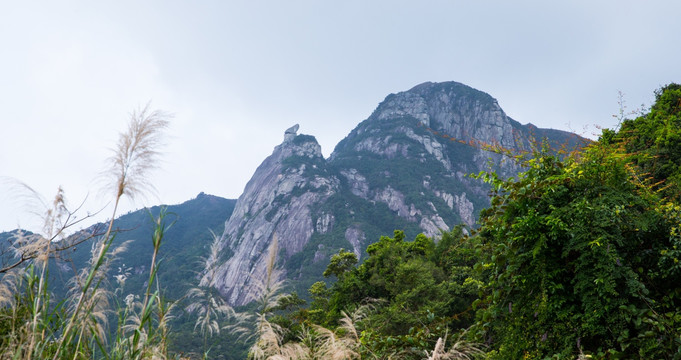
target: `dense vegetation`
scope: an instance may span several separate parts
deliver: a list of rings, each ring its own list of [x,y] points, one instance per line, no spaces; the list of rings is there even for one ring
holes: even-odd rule
[[[681,357],[681,266],[679,262],[681,243],[681,208],[679,201],[681,170],[681,87],[673,83],[656,92],[656,102],[647,114],[622,122],[620,129],[604,131],[602,138],[578,153],[560,154],[543,147],[521,161],[527,170],[516,178],[502,179],[493,173],[481,173],[479,177],[493,186],[491,207],[481,212],[480,227],[469,237],[458,228],[444,235],[437,244],[421,235],[409,243],[398,230],[392,238],[384,237],[367,248],[369,257],[358,267],[353,253],[342,251],[335,255],[324,274],[338,279],[330,288],[323,282],[311,287],[312,304],[280,321],[295,333],[311,324],[333,328],[342,323],[344,311],[370,304],[371,310],[356,324],[359,334],[358,358],[434,358],[439,345],[442,356],[453,358],[533,359],[614,358],[673,359]],[[448,350],[445,338],[456,339]]]
[[[159,155],[158,150],[162,133],[168,122],[164,113],[145,109],[132,113],[129,128],[121,134],[104,179],[108,185],[106,189],[112,195],[113,211],[110,220],[101,233],[92,234],[91,255],[85,266],[74,271],[67,296],[63,299],[54,299],[50,289],[50,269],[55,257],[59,257],[82,240],[79,236],[67,238],[67,230],[80,222],[74,210],[69,209],[63,191],[59,189],[53,201],[45,208],[43,229],[40,234],[17,232],[6,246],[14,252],[15,258],[6,267],[3,263],[0,287],[0,337],[0,356],[4,359],[84,359],[95,358],[122,359],[161,358],[168,356],[168,343],[169,321],[174,303],[164,300],[156,274],[159,249],[169,225],[163,210],[153,219],[154,231],[150,239],[152,249],[147,282],[143,293],[138,296],[130,295],[123,298],[108,286],[112,263],[128,244],[113,244],[115,237],[114,220],[121,198],[138,196],[151,185],[146,180],[148,172],[156,166]],[[108,316],[113,311],[118,320],[112,333],[107,325]]]
[[[491,344],[490,358],[569,358],[579,354],[591,354],[597,357],[644,358],[676,358],[681,356],[681,334],[679,304],[681,288],[678,260],[679,205],[677,188],[681,151],[676,140],[681,133],[681,93],[678,85],[672,84],[657,92],[657,101],[649,113],[632,120],[624,121],[619,131],[606,131],[600,140],[582,152],[560,159],[542,152],[527,162],[528,170],[516,179],[500,180],[490,174],[486,176],[495,189],[491,208],[481,214],[481,228],[475,240],[481,258],[475,269],[485,276],[487,283],[475,305],[479,310],[475,331],[479,339]]]
[[[213,240],[211,231],[217,234],[222,232],[225,220],[231,215],[236,201],[206,194],[201,192],[197,197],[177,205],[157,206],[128,213],[117,218],[115,224],[117,234],[111,246],[117,246],[130,240],[129,250],[112,262],[114,276],[125,280],[121,292],[139,295],[143,293],[148,276],[149,260],[153,252],[153,244],[148,240],[153,236],[154,226],[153,219],[158,218],[162,211],[166,212],[167,222],[172,224],[172,230],[165,235],[162,252],[159,254],[160,262],[159,278],[164,288],[164,295],[171,299],[179,299],[194,285],[197,275],[197,267]],[[55,294],[63,298],[60,288],[67,288],[65,282],[74,269],[81,269],[90,258],[90,246],[77,247],[74,252],[60,256],[58,263],[51,271]],[[86,229],[86,233],[91,233],[105,227],[103,223]]]
[[[180,358],[185,354],[171,351],[170,341],[186,345],[205,357],[269,359],[571,359],[602,358],[681,359],[681,111],[681,86],[673,83],[659,90],[650,111],[634,119],[623,119],[619,129],[605,130],[599,140],[578,152],[566,154],[541,146],[529,156],[517,157],[527,171],[507,180],[490,171],[476,176],[491,186],[491,206],[480,214],[479,227],[472,229],[460,226],[442,234],[438,241],[419,234],[408,238],[400,229],[368,246],[361,264],[355,253],[343,250],[333,255],[323,274],[328,281],[313,283],[307,295],[284,294],[275,260],[278,253],[276,235],[269,250],[268,275],[261,287],[261,299],[240,313],[229,307],[211,287],[195,285],[186,293],[186,306],[164,297],[163,277],[157,275],[160,250],[172,222],[167,211],[152,212],[148,278],[138,296],[106,291],[116,253],[112,225],[95,243],[91,257],[62,303],[52,299],[48,286],[51,259],[58,255],[52,247],[63,231],[69,214],[60,191],[47,215],[45,234],[14,234],[11,245],[22,261],[15,267],[5,269],[0,288],[0,358],[64,358],[79,359]],[[116,200],[135,191],[136,182],[114,165]],[[218,241],[201,245],[209,250],[204,264],[219,255]],[[174,336],[170,320],[174,314],[182,319]],[[209,278],[215,269],[206,265],[205,273]],[[114,314],[114,324],[107,324],[108,314]],[[165,122],[147,124],[163,128]]]

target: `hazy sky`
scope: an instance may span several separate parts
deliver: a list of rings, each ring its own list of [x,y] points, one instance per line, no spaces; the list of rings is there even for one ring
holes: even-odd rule
[[[296,1],[4,1],[0,6],[0,112],[2,139],[0,143],[0,175],[22,180],[49,200],[61,184],[73,208],[90,194],[84,208],[93,212],[107,201],[99,195],[96,179],[131,111],[151,101],[151,106],[175,114],[168,132],[163,165],[152,179],[159,196],[126,204],[124,210],[161,203],[178,204],[203,192],[236,199],[258,165],[283,139],[284,129],[299,122],[300,132],[317,136],[325,155],[387,96],[426,81],[458,81],[493,95],[507,114],[522,123],[573,131],[590,137],[599,132],[595,126],[612,127],[616,123],[611,114],[618,113],[618,91],[622,91],[630,109],[651,104],[654,90],[670,82],[681,82],[680,2],[647,0],[577,1],[404,1],[392,0]],[[0,188],[0,231],[22,227],[39,230],[36,220],[27,216],[26,200],[5,182]]]

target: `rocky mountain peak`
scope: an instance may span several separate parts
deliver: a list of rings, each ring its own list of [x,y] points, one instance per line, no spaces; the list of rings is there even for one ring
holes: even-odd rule
[[[285,142],[289,142],[291,141],[297,136],[297,132],[299,128],[299,124],[295,124],[295,125],[289,128],[285,131],[284,140]]]
[[[427,82],[416,86],[407,91],[389,95],[378,107],[369,119],[382,120],[406,116],[415,118],[425,126],[454,138],[466,141],[474,140],[479,142],[499,144],[506,147],[514,147],[513,121],[507,117],[496,100],[488,94],[457,82],[449,82],[437,83]]]
[[[480,144],[491,144],[514,150],[527,146],[531,133],[555,139],[564,139],[566,134],[524,126],[508,117],[490,95],[456,82],[420,84],[409,90],[387,96],[371,115],[338,144],[328,160],[322,156],[321,148],[313,136],[298,134],[299,126],[295,125],[285,131],[284,140],[258,168],[239,199],[220,239],[225,255],[224,262],[218,264],[217,276],[210,282],[233,305],[244,305],[258,297],[258,284],[265,278],[268,248],[276,233],[279,245],[278,262],[287,272],[287,278],[318,280],[331,255],[341,248],[350,249],[361,259],[367,245],[384,235],[390,234],[396,229],[402,229],[411,236],[421,233],[437,238],[442,230],[446,231],[461,223],[474,228],[478,212],[489,204],[487,185],[466,175],[491,169],[509,177],[521,169],[512,159],[503,154],[492,152]],[[302,294],[312,282],[300,283],[298,289]]]
[[[285,130],[284,142],[274,148],[273,152],[257,169],[237,201],[233,215],[225,224],[225,230],[220,240],[224,252],[233,254],[228,260],[218,266],[217,274],[210,284],[207,278],[202,279],[202,284],[215,286],[232,305],[244,305],[258,297],[259,281],[265,277],[268,249],[275,233],[278,238],[279,254],[285,258],[299,252],[306,245],[315,229],[315,225],[319,226],[319,219],[313,219],[310,210],[310,204],[322,202],[338,190],[339,180],[327,174],[325,161],[319,144],[312,135],[297,134],[299,124]],[[326,223],[327,228],[331,220]]]
[[[297,132],[299,128],[299,124],[297,124],[285,130],[283,143],[278,146],[274,149],[273,155],[280,160],[285,159],[291,156],[297,156],[311,158],[318,158],[323,157],[321,150],[321,147],[314,136],[302,134],[298,135]]]

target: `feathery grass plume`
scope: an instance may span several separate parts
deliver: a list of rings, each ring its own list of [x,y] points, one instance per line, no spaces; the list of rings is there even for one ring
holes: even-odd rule
[[[141,344],[148,342],[148,335],[145,328],[141,326],[142,322],[141,314],[143,313],[142,304],[137,297],[131,294],[125,297],[126,306],[123,310],[123,313],[119,315],[118,333],[114,343],[110,351],[111,358],[128,359],[132,359],[141,358],[140,354],[143,350]]]
[[[212,240],[208,255],[201,260],[200,267],[204,269],[207,286],[200,286],[189,289],[185,297],[189,303],[185,308],[190,313],[194,313],[198,316],[194,327],[194,331],[198,329],[203,336],[204,344],[204,353],[208,352],[207,343],[207,339],[215,334],[219,334],[221,329],[229,330],[229,332],[241,336],[249,331],[243,324],[249,321],[250,317],[246,314],[242,314],[236,313],[232,307],[225,301],[215,289],[210,286],[213,282],[217,273],[217,260],[219,256],[220,248],[220,238],[210,229]],[[221,327],[220,324],[222,318],[227,318],[233,320],[231,324]]]
[[[131,272],[132,268],[127,267],[123,264],[118,267],[118,274],[113,276],[116,282],[117,286],[114,292],[116,294],[122,295],[124,292],[126,280],[131,276]]]
[[[66,208],[63,191],[60,186],[51,207],[47,209],[44,218],[43,231],[46,237],[42,236],[34,237],[36,239],[35,243],[27,246],[33,246],[37,245],[32,266],[36,268],[40,267],[40,273],[36,275],[38,283],[37,290],[32,299],[30,310],[32,314],[30,341],[27,350],[27,354],[33,354],[35,347],[43,340],[40,329],[46,327],[44,318],[50,313],[49,304],[50,298],[47,287],[48,275],[48,263],[51,253],[52,240],[59,236],[63,236],[63,231],[68,223],[68,217],[65,221],[64,216],[69,213]]]
[[[338,336],[334,331],[320,326],[315,326],[314,329],[316,333],[315,342],[316,340],[315,353],[319,358],[328,359],[336,359],[340,360],[349,359],[361,359],[360,355],[356,350],[357,347],[354,339],[342,336]]]
[[[64,227],[69,221],[65,218],[69,213],[67,209],[64,192],[61,186],[58,189],[52,204],[52,207],[48,209],[46,215],[44,216],[43,235],[52,240],[56,240],[55,237],[59,236],[64,237],[63,231]]]
[[[129,127],[125,133],[121,133],[113,156],[109,159],[110,167],[104,174],[109,180],[110,189],[115,189],[115,198],[119,198],[124,195],[134,198],[146,191],[155,191],[154,187],[148,180],[148,172],[158,167],[160,156],[158,149],[162,144],[162,132],[168,127],[170,115],[160,110],[151,111],[148,103],[144,108],[131,112]]]
[[[310,349],[302,343],[282,343],[284,336],[286,330],[277,325],[272,323],[267,320],[266,316],[261,313],[258,317],[257,326],[259,334],[258,338],[249,351],[249,359],[258,360],[279,360],[302,359],[306,359],[310,358]]]
[[[468,330],[464,330],[459,334],[455,343],[450,346],[449,350],[446,350],[447,335],[439,338],[434,348],[431,352],[425,352],[428,357],[428,360],[471,360],[479,356],[482,356],[486,353],[480,348],[483,345],[472,343],[464,339],[464,338]]]
[[[21,279],[23,271],[21,269],[15,270],[4,273],[0,280],[0,307],[8,307],[13,308],[16,302],[16,296],[18,289],[18,284]]]
[[[217,273],[217,264],[220,253],[221,248],[220,241],[220,236],[219,238],[211,228],[209,231],[213,240],[212,241],[209,248],[209,253],[207,257],[202,258],[202,267],[206,272],[206,276],[208,279],[208,285],[212,285],[212,284]]]
[[[99,242],[98,246],[93,255],[90,268],[75,306],[71,312],[69,319],[54,353],[53,360],[57,360],[62,354],[66,343],[73,345],[76,337],[73,333],[74,326],[78,325],[83,317],[82,311],[85,300],[92,286],[96,289],[99,285],[99,281],[94,280],[102,278],[101,266],[105,263],[108,251],[113,241],[112,231],[114,221],[121,198],[125,195],[131,198],[141,194],[141,190],[152,190],[153,186],[148,181],[148,172],[156,167],[160,154],[157,149],[162,143],[162,132],[168,125],[168,115],[159,111],[149,111],[148,105],[143,109],[132,113],[127,131],[120,134],[118,143],[113,155],[110,159],[110,168],[107,172],[110,184],[115,193],[113,210],[106,232]]]
[[[219,320],[223,317],[227,316],[233,313],[233,309],[218,295],[214,294],[211,288],[191,288],[187,294],[187,298],[192,302],[185,308],[188,312],[197,314],[197,320],[194,327],[194,330],[198,329],[205,337],[212,337],[214,333],[219,335],[220,329]]]
[[[279,300],[284,294],[280,293],[284,285],[284,275],[282,270],[276,267],[276,261],[278,250],[278,237],[276,233],[273,236],[272,241],[269,247],[266,268],[266,275],[263,282],[256,285],[257,291],[261,296],[258,300],[260,312],[261,314],[265,314],[271,311],[271,309],[277,306]]]
[[[22,230],[18,230],[11,239],[12,242],[11,249],[16,260],[15,264],[18,266],[24,262],[39,258],[39,260],[44,261],[46,260],[45,253],[49,244],[49,240],[41,235],[37,234],[30,234]],[[11,265],[7,267],[7,271],[15,268],[15,266]]]
[[[238,312],[234,311],[230,313],[229,319],[229,323],[221,328],[227,331],[231,334],[237,336],[237,340],[246,341],[245,339],[251,338],[251,334],[253,329],[251,325],[255,323],[255,318],[253,314],[246,312]]]
[[[103,288],[101,287],[91,292],[91,293],[87,298],[84,308],[88,310],[84,312],[85,316],[80,321],[79,341],[88,340],[96,336],[101,342],[106,343],[107,341],[107,336],[108,314],[111,312],[109,300],[111,293]]]
[[[335,332],[326,328],[319,326],[312,327],[316,332],[314,349],[317,357],[327,359],[336,359],[340,360],[349,359],[361,359],[359,348],[361,344],[357,328],[357,324],[366,317],[368,313],[374,309],[374,305],[370,302],[361,306],[349,313],[342,311],[342,317],[340,320],[340,325]]]
[[[0,177],[0,184],[9,196],[1,200],[11,202],[20,211],[31,215],[38,221],[44,236],[50,238],[50,235],[55,232],[48,228],[54,225],[54,220],[57,215],[63,215],[65,208],[64,194],[63,190],[60,186],[52,204],[50,204],[35,190],[27,184],[19,180],[9,177]],[[19,224],[17,227],[22,228]]]
[[[16,261],[13,265],[6,266],[3,270],[9,270],[21,264],[26,261],[33,260],[32,262],[46,271],[47,262],[53,251],[53,241],[65,239],[65,229],[72,224],[70,220],[72,214],[67,210],[63,189],[59,187],[51,206],[47,205],[36,191],[25,184],[18,182],[15,184],[25,191],[36,203],[40,203],[43,209],[42,220],[42,235],[38,234],[28,234],[20,230],[13,236],[11,249],[14,253]]]
[[[258,285],[258,292],[261,296],[258,300],[258,311],[256,314],[256,327],[254,335],[256,340],[249,350],[249,357],[257,360],[262,359],[269,359],[275,356],[280,356],[291,351],[295,352],[293,348],[297,347],[301,344],[282,344],[283,335],[283,329],[276,325],[269,322],[266,315],[277,305],[279,299],[284,295],[280,293],[283,286],[283,273],[280,269],[276,268],[276,258],[278,250],[278,238],[276,232],[269,247],[268,258],[266,265],[266,273],[262,283]]]
[[[82,269],[73,277],[68,281],[69,289],[66,301],[69,305],[68,312],[76,312],[77,301],[85,290],[86,295],[81,306],[83,315],[78,321],[78,339],[77,343],[95,337],[103,344],[107,344],[107,336],[106,332],[108,321],[108,315],[111,311],[109,299],[114,295],[109,291],[105,289],[108,287],[97,286],[86,288],[85,285],[90,274],[91,267],[95,266],[95,258],[104,239],[100,239],[91,246],[91,257],[86,268]],[[111,267],[112,263],[118,259],[120,254],[127,251],[128,247],[132,240],[128,240],[117,246],[108,252],[106,257],[99,267],[99,271],[94,275],[93,280],[96,284],[108,284],[108,279],[107,275]]]
[[[118,334],[109,353],[109,358],[132,359],[167,359],[167,338],[170,330],[168,322],[173,319],[176,306],[176,302],[165,302],[158,296],[154,296],[155,310],[155,329],[145,325],[149,320],[149,307],[145,309],[142,302],[138,301],[133,295],[127,295],[126,300],[126,306],[119,318]]]
[[[63,190],[60,186],[51,204],[45,201],[41,195],[25,183],[12,178],[0,177],[0,186],[7,187],[12,196],[10,201],[21,201],[22,205],[17,208],[26,207],[28,212],[39,218],[41,222],[41,234],[29,234],[19,230],[15,236],[10,239],[10,246],[2,248],[0,255],[0,274],[11,270],[39,257],[38,262],[45,262],[50,257],[57,257],[60,252],[70,249],[77,245],[94,237],[84,232],[80,232],[77,236],[68,236],[68,229],[94,216],[97,212],[79,218],[75,215],[83,205],[85,200],[73,211],[68,209]],[[10,253],[15,256],[9,257]]]
[[[280,353],[269,357],[268,360],[291,360],[298,359],[302,360],[311,359],[309,349],[305,345],[298,343],[285,343],[281,348]]]
[[[369,312],[373,311],[375,308],[372,302],[368,302],[356,308],[356,309],[349,314],[345,311],[341,311],[342,318],[340,320],[340,324],[339,329],[343,331],[345,337],[350,339],[356,343],[360,342],[359,341],[359,335],[357,331],[357,324],[367,316]]]
[[[249,352],[249,358],[256,360],[261,360],[268,359],[269,357],[280,353],[281,344],[280,343],[282,336],[278,333],[282,330],[278,326],[267,321],[266,317],[261,314],[258,318],[256,326],[258,330],[258,338],[250,349]]]
[[[213,239],[209,248],[208,255],[204,257],[202,256],[199,261],[198,268],[204,270],[198,271],[196,274],[199,279],[199,286],[213,286],[215,278],[217,274],[218,260],[221,248],[220,242],[220,238],[210,228],[209,231]]]
[[[101,238],[92,244],[90,251],[91,255],[87,263],[88,266],[82,269],[73,277],[68,281],[69,289],[67,301],[72,303],[77,300],[81,292],[83,292],[92,267],[97,266],[97,257],[99,254],[100,249],[105,239]],[[128,240],[108,251],[107,256],[99,265],[100,271],[93,275],[93,282],[101,283],[102,282],[108,282],[107,274],[110,270],[112,265],[119,257],[119,255],[127,251],[129,246],[134,241]]]
[[[273,236],[268,252],[268,259],[266,265],[266,275],[262,283],[256,285],[260,297],[258,300],[260,314],[265,315],[273,308],[277,306],[279,299],[285,294],[280,294],[284,284],[283,277],[283,271],[276,267],[276,260],[278,249],[278,237],[276,233]]]
[[[120,199],[125,195],[132,199],[143,194],[143,191],[155,192],[155,189],[148,179],[148,173],[158,167],[160,159],[160,153],[158,149],[163,143],[162,139],[163,131],[168,127],[170,115],[158,110],[150,111],[148,103],[144,108],[131,113],[130,120],[127,131],[119,134],[119,139],[113,155],[109,159],[109,168],[102,175],[106,185],[105,189],[114,190],[114,209],[104,238],[109,239]]]
[[[174,315],[177,310],[178,305],[178,301],[164,301],[160,295],[157,299],[157,324],[158,334],[160,340],[155,348],[163,354],[167,354],[168,344],[168,336],[170,332],[170,323],[176,316]]]

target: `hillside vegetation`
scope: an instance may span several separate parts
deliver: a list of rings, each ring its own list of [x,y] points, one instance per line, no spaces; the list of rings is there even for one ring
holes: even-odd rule
[[[202,278],[218,276],[219,236],[211,242],[205,231],[182,228],[167,208],[155,208],[149,214],[147,246],[145,281],[136,278],[130,282],[139,292],[125,292],[117,258],[125,258],[123,234],[117,231],[115,208],[109,223],[91,239],[67,238],[64,233],[75,223],[60,191],[47,211],[41,235],[25,232],[2,234],[4,267],[0,290],[0,359],[162,359],[171,358],[266,359],[681,359],[681,102],[681,85],[669,84],[656,92],[656,101],[649,111],[634,119],[623,119],[618,129],[604,130],[599,140],[576,152],[564,153],[540,144],[534,151],[514,158],[526,171],[507,179],[493,172],[481,172],[473,177],[490,185],[491,206],[481,212],[477,228],[461,225],[443,233],[438,241],[421,234],[408,238],[402,230],[380,237],[365,249],[361,264],[355,252],[342,250],[334,254],[322,275],[327,279],[313,284],[307,294],[285,293],[276,232],[267,250],[263,282],[257,285],[258,300],[245,308],[233,309],[207,282],[178,281],[174,276],[190,277],[189,267],[173,256],[188,236],[202,239],[191,248],[199,256]],[[110,167],[114,204],[124,196],[136,196],[144,187],[145,174],[157,161],[159,137],[166,124],[162,113],[143,111],[133,114],[129,130],[123,134]],[[73,277],[63,301],[49,291],[53,266],[74,243],[84,241],[93,249]],[[201,194],[190,214],[200,214],[202,201],[216,200]],[[175,230],[184,235],[172,241],[168,234]],[[166,258],[171,267],[165,275],[160,275]],[[142,262],[133,254],[131,260]]]
[[[347,314],[354,309],[371,307],[354,325],[357,336],[353,358],[443,359],[448,358],[531,359],[619,358],[674,359],[681,357],[681,267],[679,260],[681,246],[679,190],[681,169],[681,86],[672,84],[660,89],[649,112],[632,120],[624,120],[619,129],[605,131],[600,139],[578,153],[557,154],[545,148],[536,149],[532,156],[518,159],[527,169],[516,178],[503,179],[492,173],[481,173],[478,177],[492,185],[491,207],[481,212],[480,227],[466,237],[459,227],[443,236],[437,244],[421,235],[409,242],[400,230],[392,237],[384,237],[367,248],[368,258],[358,267],[352,253],[342,251],[333,257],[325,275],[338,278],[330,287],[320,282],[311,287],[312,304],[271,319],[286,328],[289,340],[304,339],[307,329],[334,328],[339,337],[347,333]]]

